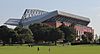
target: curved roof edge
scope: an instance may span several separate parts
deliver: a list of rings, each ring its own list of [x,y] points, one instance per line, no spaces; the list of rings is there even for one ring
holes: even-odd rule
[[[59,13],[58,14],[70,17],[81,20],[85,21],[90,22],[90,19],[86,17],[81,16],[68,13],[56,10],[55,12]]]

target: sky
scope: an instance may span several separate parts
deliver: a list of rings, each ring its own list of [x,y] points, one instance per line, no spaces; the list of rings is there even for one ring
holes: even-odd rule
[[[2,24],[4,23],[10,18],[19,18],[17,19],[21,18],[21,17],[23,14],[26,8],[27,9],[38,9],[48,11],[58,10],[70,13],[77,15],[78,15],[90,18],[91,21],[89,25],[87,26],[93,27],[93,28],[95,32],[95,34],[96,34],[100,35],[100,23],[99,25],[100,21],[100,0],[0,0],[0,25],[4,25]]]

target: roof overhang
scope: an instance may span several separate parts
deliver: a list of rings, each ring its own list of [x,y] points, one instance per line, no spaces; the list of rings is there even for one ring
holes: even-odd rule
[[[59,16],[60,15],[61,15],[69,17],[80,20],[90,22],[90,19],[85,17],[72,14],[60,11],[56,10],[55,12],[57,12]]]
[[[4,24],[16,26],[19,26],[20,19],[11,19],[7,20]]]

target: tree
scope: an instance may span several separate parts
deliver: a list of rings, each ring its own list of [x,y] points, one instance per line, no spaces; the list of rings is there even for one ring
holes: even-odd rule
[[[18,37],[17,31],[16,33],[13,29],[9,29],[8,35],[9,39],[9,44],[15,43],[17,40],[17,35]]]
[[[80,42],[84,43],[88,43],[88,37],[87,39],[86,35],[82,35],[81,39],[82,37],[82,41]]]
[[[97,42],[98,38],[99,40],[97,33],[95,36],[95,42]]]
[[[64,32],[65,36],[64,39],[65,37],[65,42],[74,42],[76,38],[77,34],[76,35],[76,31],[73,27],[63,26],[58,27]]]
[[[7,43],[9,41],[8,32],[9,30],[7,26],[2,25],[1,27],[0,25],[0,37],[3,42],[3,44],[4,46],[6,42]]]
[[[89,43],[93,42],[93,34],[89,32],[85,32],[83,36],[82,34],[82,43]]]
[[[34,24],[29,26],[29,27],[34,35],[34,39],[36,43],[39,41],[47,40],[46,39],[46,34],[47,30],[50,26],[46,24],[42,23],[38,23]]]
[[[24,42],[29,43],[33,41],[33,35],[30,29],[26,29],[21,27],[17,27],[14,29],[18,34],[17,38],[19,43],[26,43]]]
[[[58,28],[50,28],[49,34],[47,35],[48,37],[49,42],[50,41],[54,41],[56,46],[56,41],[63,38],[64,37],[64,33]]]
[[[51,27],[49,25],[42,23],[38,24],[34,24],[29,26],[29,27],[33,33],[34,35],[34,39],[36,42],[41,41],[50,41],[54,42],[55,40],[55,44],[56,46],[56,42],[57,40],[63,38],[61,37],[65,35],[64,34],[59,28]]]
[[[93,36],[94,38],[93,33],[87,32],[83,33],[85,34],[87,39],[88,39],[88,42],[93,42]]]
[[[0,27],[0,38],[3,42],[3,46],[4,45],[7,43],[8,44],[9,43],[10,45],[16,36],[16,32],[12,29],[11,29],[4,25],[3,25],[1,26]]]
[[[97,43],[99,43],[100,45],[100,36],[97,37],[99,37],[97,41]]]

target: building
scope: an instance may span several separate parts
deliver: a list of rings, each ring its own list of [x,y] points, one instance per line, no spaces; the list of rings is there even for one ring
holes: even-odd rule
[[[57,27],[62,26],[60,25],[68,26],[74,23],[75,24],[74,28],[75,28],[79,36],[83,35],[86,31],[87,32],[94,33],[94,29],[93,31],[92,27],[88,27],[89,22],[90,24],[90,19],[85,17],[80,16],[68,13],[56,10],[51,12],[44,11],[36,9],[26,9],[21,19],[10,19],[6,22],[4,23],[8,25],[18,26],[22,26],[26,28],[27,27],[31,24],[38,23],[45,23],[52,26]]]

